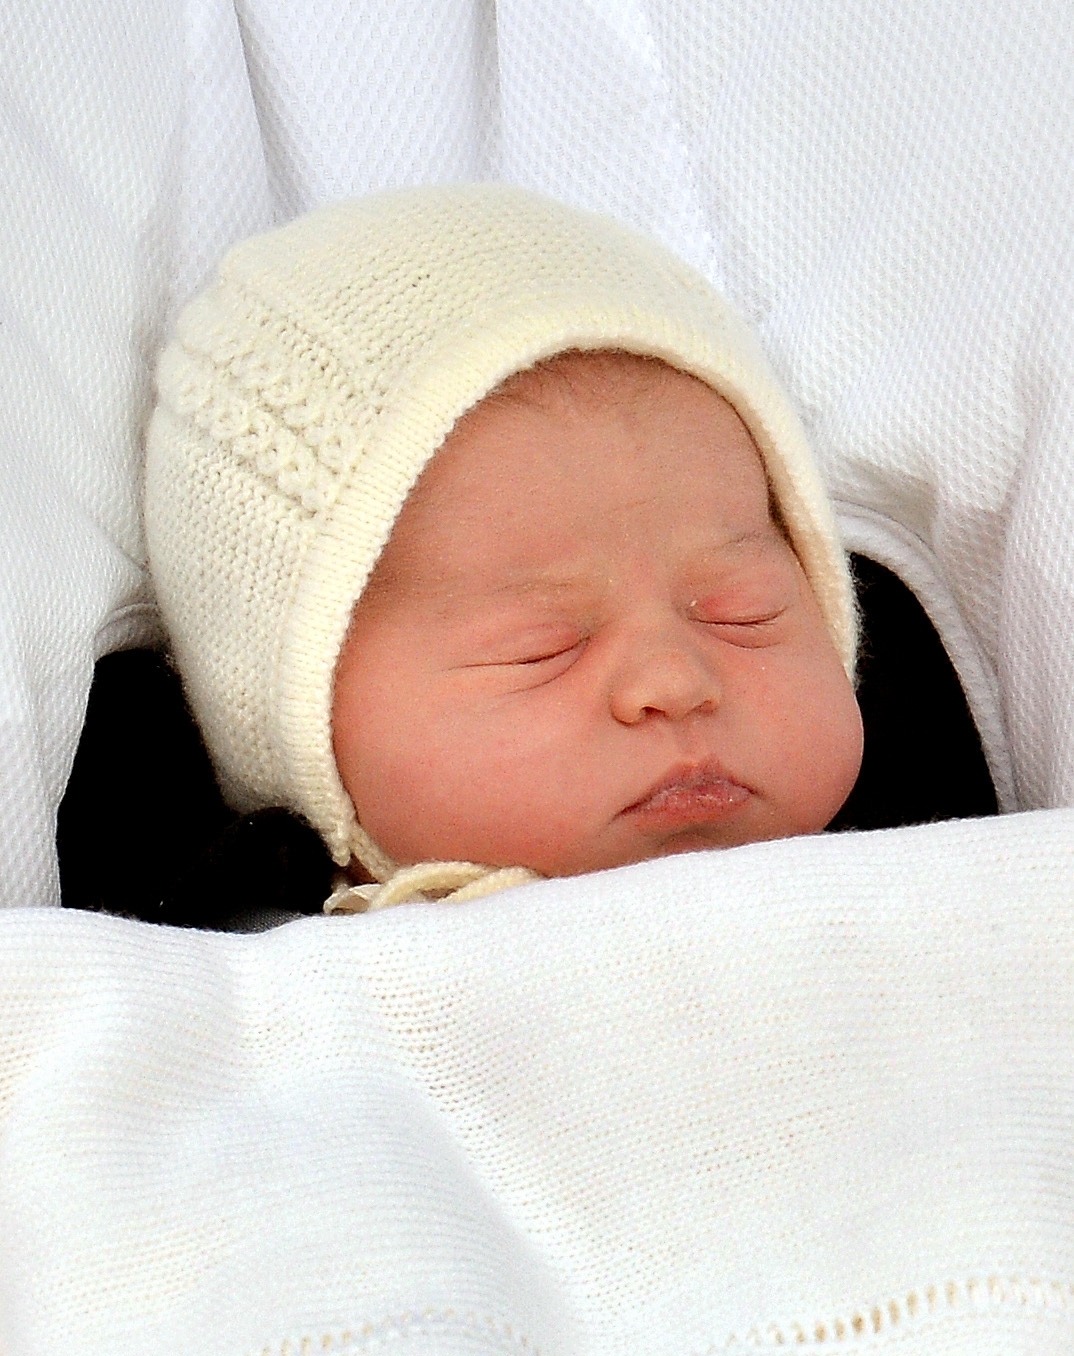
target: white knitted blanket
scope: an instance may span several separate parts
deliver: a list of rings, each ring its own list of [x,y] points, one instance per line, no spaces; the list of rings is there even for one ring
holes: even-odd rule
[[[256,937],[209,935],[39,909],[0,913],[0,1350],[6,1355],[268,1356],[394,1350],[443,1356],[690,1356],[755,1348],[968,1356],[1058,1356],[1074,1347],[1074,812],[1058,811],[880,834],[806,839],[657,862],[572,882],[541,883],[463,907],[409,906],[362,918],[305,920]]]

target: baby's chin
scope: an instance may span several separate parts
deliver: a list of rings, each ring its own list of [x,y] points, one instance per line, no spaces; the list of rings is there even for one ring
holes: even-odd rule
[[[543,864],[523,863],[542,875],[550,877],[568,877],[691,853],[719,851],[752,843],[809,835],[824,828],[820,823],[803,826],[759,815],[755,821],[730,824],[725,820],[715,824],[691,825],[652,839],[614,844],[579,844],[575,853],[558,855],[556,859],[544,858]]]
[[[761,839],[765,834],[727,834],[726,827],[692,826],[654,840],[613,843],[578,843],[573,850],[564,852],[561,845],[558,852],[529,854],[527,860],[516,860],[509,863],[502,854],[496,854],[501,859],[487,864],[523,866],[547,878],[566,878],[638,864],[642,862],[683,854],[724,849]],[[777,837],[785,835],[774,833],[766,836]]]
[[[814,833],[825,826],[819,823],[801,825],[776,812],[762,798],[749,793],[730,804],[715,804],[706,808],[693,804],[659,802],[655,810],[645,806],[640,813],[622,812],[610,823],[589,836],[569,838],[559,829],[555,834],[505,841],[492,834],[441,838],[423,843],[410,842],[400,851],[385,850],[403,867],[430,861],[473,861],[492,868],[525,868],[547,878],[572,877],[684,854],[726,849],[747,844]]]

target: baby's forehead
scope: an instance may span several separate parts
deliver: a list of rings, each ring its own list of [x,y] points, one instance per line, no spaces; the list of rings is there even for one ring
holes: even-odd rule
[[[626,352],[566,353],[510,378],[460,420],[410,493],[370,583],[373,590],[389,585],[441,592],[477,575],[490,590],[504,575],[523,574],[524,592],[551,570],[558,577],[599,556],[613,563],[644,548],[656,555],[672,542],[683,558],[728,551],[730,543],[781,535],[772,513],[764,464],[743,422],[711,386],[656,359]]]
[[[645,435],[667,448],[665,470],[673,477],[706,441],[725,442],[729,434],[761,461],[750,434],[734,409],[712,386],[656,357],[620,350],[565,350],[507,377],[458,419],[413,486],[403,512],[411,512],[435,491],[443,509],[452,510],[450,489],[467,484],[467,463],[479,459],[488,496],[513,489],[516,477],[531,474],[533,458],[552,461],[573,480],[607,478],[603,446],[623,429],[645,427]]]
[[[614,428],[645,425],[650,438],[655,434],[676,461],[689,460],[710,434],[721,443],[730,436],[763,463],[753,438],[732,404],[708,383],[653,356],[615,349],[565,350],[509,376],[459,418],[419,479],[417,489],[420,495],[422,482],[437,476],[445,455],[458,458],[468,446],[491,443],[508,453],[513,446],[509,430],[525,427],[538,451],[547,452],[571,442],[567,430],[600,430],[602,439]],[[602,475],[597,447],[590,445],[590,457],[567,454],[573,476]],[[497,457],[496,474],[508,474],[512,459]]]
[[[444,460],[444,451],[458,458],[475,442],[496,442],[505,425],[498,415],[535,416],[526,423],[543,431],[542,447],[547,448],[562,442],[565,427],[582,425],[607,429],[606,416],[646,425],[647,436],[666,447],[666,458],[655,474],[674,476],[697,457],[710,459],[705,473],[712,483],[711,452],[734,443],[755,467],[765,482],[769,511],[782,532],[786,531],[765,460],[748,426],[732,402],[711,384],[654,356],[617,349],[565,350],[511,375],[460,418],[418,482],[416,497],[420,497],[431,467]],[[566,459],[574,478],[599,479],[608,473],[601,460],[569,455]],[[497,459],[496,471],[509,480],[513,464],[511,458]]]

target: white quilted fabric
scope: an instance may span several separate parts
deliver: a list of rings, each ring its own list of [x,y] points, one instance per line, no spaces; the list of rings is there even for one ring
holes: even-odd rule
[[[339,0],[236,0],[275,202],[284,220],[320,204],[411,183],[489,178],[489,155],[495,131],[495,33],[490,5],[470,0],[378,0],[340,5]]]
[[[0,152],[5,168],[5,205],[0,222],[0,397],[0,520],[5,528],[0,573],[0,905],[57,902],[53,822],[72,759],[95,657],[111,649],[151,641],[157,634],[145,584],[140,516],[140,439],[150,400],[149,370],[162,335],[174,280],[194,284],[227,240],[267,222],[251,191],[258,166],[244,163],[256,124],[250,100],[223,100],[210,154],[197,134],[185,139],[186,118],[209,93],[199,80],[208,44],[213,69],[243,70],[236,28],[230,53],[220,42],[227,25],[192,24],[184,34],[182,11],[167,3],[143,4],[128,12],[87,2],[64,5],[61,23],[53,6],[26,2],[6,8],[0,55]],[[191,188],[182,175],[211,166],[217,173]]]
[[[281,1356],[396,1351],[433,1356],[688,1356],[770,1348],[924,1356],[1066,1356],[1074,1347],[1074,830],[1074,812],[1056,811],[900,832],[761,845],[694,856],[589,877],[584,908],[573,882],[548,882],[464,906],[408,906],[360,919],[310,919],[255,937],[197,934],[45,909],[0,913],[0,1349],[7,1355]]]

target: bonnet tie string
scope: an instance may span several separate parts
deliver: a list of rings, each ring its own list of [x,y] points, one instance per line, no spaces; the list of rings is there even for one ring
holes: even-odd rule
[[[342,887],[334,892],[324,904],[325,914],[347,914],[371,912],[402,903],[435,899],[453,903],[460,903],[490,895],[498,891],[541,879],[538,874],[525,867],[494,868],[469,862],[434,862],[421,863],[398,869],[384,883]]]

